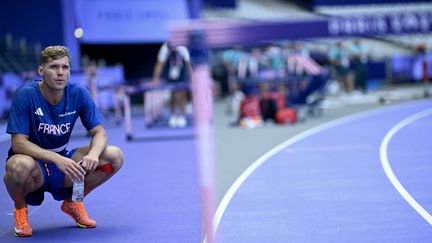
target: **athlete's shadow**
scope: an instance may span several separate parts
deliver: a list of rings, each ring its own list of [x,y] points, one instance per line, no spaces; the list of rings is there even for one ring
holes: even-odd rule
[[[14,237],[12,229],[9,234],[11,236],[5,238],[6,242],[21,242],[26,241],[46,243],[51,242],[55,243],[60,242],[109,242],[115,231],[112,227],[102,227],[104,226],[93,228],[80,228],[76,226],[72,224],[70,225],[65,225],[53,226],[52,224],[48,225],[43,225],[38,227],[34,222],[32,226],[33,228],[33,236],[24,238]]]

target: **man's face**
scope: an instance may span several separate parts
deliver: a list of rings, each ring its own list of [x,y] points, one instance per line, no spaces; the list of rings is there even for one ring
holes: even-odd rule
[[[53,60],[38,68],[39,75],[41,75],[48,88],[55,90],[62,90],[65,88],[70,76],[70,63],[68,57],[64,57],[59,59]]]

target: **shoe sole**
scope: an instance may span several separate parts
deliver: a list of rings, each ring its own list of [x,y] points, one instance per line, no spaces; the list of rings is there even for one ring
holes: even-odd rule
[[[94,228],[97,226],[89,226],[81,224],[80,223],[76,221],[76,225],[81,228]]]
[[[74,216],[67,212],[63,211],[63,212],[67,214],[75,221],[77,226],[81,228],[94,228],[97,226],[86,225],[79,223]]]
[[[22,234],[18,234],[18,233],[14,231],[14,236],[19,237],[28,237],[32,236],[32,234],[26,235]]]

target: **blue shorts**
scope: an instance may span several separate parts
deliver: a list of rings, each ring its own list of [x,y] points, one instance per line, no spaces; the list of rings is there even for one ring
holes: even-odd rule
[[[33,206],[37,206],[41,205],[44,199],[44,191],[50,192],[55,200],[59,201],[64,200],[71,197],[72,193],[72,188],[62,188],[64,182],[65,176],[63,172],[59,170],[55,164],[42,161],[36,160],[41,169],[43,173],[44,179],[44,185],[36,191],[28,193],[25,197],[26,203]],[[76,148],[69,151],[66,150],[60,154],[66,157],[71,158],[78,148]]]

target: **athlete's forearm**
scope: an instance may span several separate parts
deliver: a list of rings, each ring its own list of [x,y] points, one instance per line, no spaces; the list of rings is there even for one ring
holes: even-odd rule
[[[95,132],[91,133],[92,137],[90,145],[90,149],[88,154],[96,158],[98,158],[102,153],[105,149],[107,145],[107,136],[105,131],[102,127],[102,129],[97,129]]]
[[[26,136],[18,134],[14,134],[13,136],[12,134],[12,149],[15,154],[20,154],[27,155],[33,158],[49,162],[55,163],[61,159],[63,157],[59,154],[54,152],[40,147],[27,139]]]

